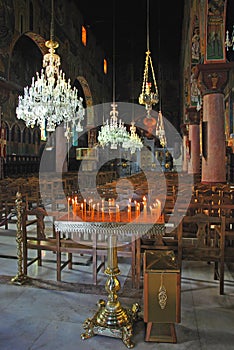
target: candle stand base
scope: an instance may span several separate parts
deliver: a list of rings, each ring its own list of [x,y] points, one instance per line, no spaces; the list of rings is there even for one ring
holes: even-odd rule
[[[29,280],[28,276],[27,276],[23,274],[22,275],[18,274],[16,276],[11,279],[11,283],[14,284],[18,285],[22,285],[28,282]]]
[[[140,307],[138,303],[134,303],[130,309],[126,309],[122,307],[118,299],[117,292],[120,288],[120,284],[118,279],[115,275],[119,274],[119,270],[107,268],[105,272],[109,277],[108,277],[105,288],[109,294],[107,303],[102,298],[97,303],[99,308],[92,318],[86,319],[83,325],[84,330],[85,328],[85,333],[81,334],[81,339],[86,339],[91,337],[95,335],[101,335],[118,338],[121,338],[123,342],[127,348],[133,348],[135,344],[132,342],[133,330],[133,324],[138,318],[138,312],[140,311]]]

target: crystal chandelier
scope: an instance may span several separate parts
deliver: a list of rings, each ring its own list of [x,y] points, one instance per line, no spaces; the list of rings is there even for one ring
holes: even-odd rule
[[[25,121],[27,127],[33,127],[37,124],[41,129],[45,129],[49,132],[53,132],[57,126],[63,122],[67,131],[70,127],[72,130],[75,126],[76,131],[82,131],[81,122],[84,117],[84,109],[82,103],[83,99],[78,97],[78,91],[75,87],[71,87],[70,79],[66,82],[64,73],[60,68],[60,57],[55,52],[59,45],[54,39],[54,1],[52,0],[51,5],[51,21],[50,40],[46,41],[45,45],[49,50],[49,52],[43,56],[43,67],[40,74],[36,72],[36,80],[33,76],[31,86],[24,87],[24,96],[19,96],[18,107],[17,105],[16,112],[17,118]]]
[[[227,49],[228,52],[230,46],[231,48],[232,46],[232,50],[234,50],[234,26],[233,24],[233,29],[232,31],[231,38],[229,38],[229,33],[228,29],[226,32],[225,45],[225,46]]]
[[[144,74],[143,78],[142,91],[139,97],[139,104],[145,105],[145,106],[147,113],[147,117],[150,117],[150,113],[153,105],[158,103],[159,102],[159,98],[157,85],[151,56],[150,55],[151,53],[149,47],[149,0],[147,0],[147,47],[145,63]],[[152,74],[151,80],[153,81],[148,81],[150,80],[149,71],[151,68],[151,76]]]
[[[136,152],[136,150],[141,150],[141,149],[143,146],[143,144],[140,138],[136,132],[136,127],[134,121],[131,122],[130,133],[130,138],[128,142],[129,146],[130,149],[132,154]]]
[[[98,137],[98,141],[101,146],[103,147],[109,144],[111,149],[117,149],[118,146],[122,146],[124,148],[129,148],[129,144],[130,136],[124,124],[120,118],[118,121],[118,117],[117,104],[113,102],[111,105],[112,106],[112,110],[110,112],[110,120],[107,119],[105,124],[101,127],[101,131],[99,131]]]
[[[107,119],[104,125],[102,125],[98,135],[98,141],[101,147],[110,146],[111,149],[116,149],[119,147],[126,149],[130,149],[133,154],[137,149],[141,149],[143,145],[140,139],[136,133],[136,128],[133,122],[130,128],[130,135],[121,119],[118,118],[118,114],[117,105],[115,102],[115,18],[113,18],[113,102],[111,105],[112,108],[110,112],[110,119],[111,120]]]

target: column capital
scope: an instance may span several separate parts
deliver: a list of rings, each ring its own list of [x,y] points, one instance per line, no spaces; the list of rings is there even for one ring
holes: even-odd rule
[[[197,79],[198,83],[198,87],[203,95],[208,94],[219,93],[223,93],[225,87],[228,81],[228,78],[229,72],[234,66],[234,62],[229,62],[227,63],[218,63],[202,64],[198,64],[196,67],[195,75]]]
[[[187,118],[189,122],[189,124],[200,124],[200,113],[201,112],[197,111],[196,107],[190,106],[191,107],[187,107],[186,110]]]

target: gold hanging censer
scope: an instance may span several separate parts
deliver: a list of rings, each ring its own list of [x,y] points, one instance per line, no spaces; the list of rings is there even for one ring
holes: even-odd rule
[[[150,113],[153,105],[158,103],[159,101],[158,89],[157,87],[152,61],[149,50],[147,50],[146,55],[145,65],[143,81],[142,87],[142,91],[139,97],[139,104],[145,105],[145,106],[147,113],[147,117],[150,117]],[[152,85],[152,84],[149,80],[149,66],[151,69],[152,73],[153,85],[154,91],[151,91]]]

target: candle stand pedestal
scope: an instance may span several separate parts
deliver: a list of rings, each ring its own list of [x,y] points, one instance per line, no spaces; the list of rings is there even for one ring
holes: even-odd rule
[[[111,234],[108,238],[108,252],[107,250],[108,262],[107,267],[104,273],[108,276],[105,287],[108,294],[108,300],[107,302],[102,299],[99,300],[97,304],[99,308],[92,318],[87,318],[83,325],[85,332],[81,334],[81,339],[86,339],[96,335],[101,335],[118,338],[122,339],[123,343],[129,348],[134,348],[134,343],[132,342],[133,330],[133,324],[138,318],[138,312],[140,311],[140,307],[138,303],[134,303],[130,309],[126,309],[122,307],[117,294],[121,287],[117,277],[120,273],[117,260],[117,237],[115,234]]]

